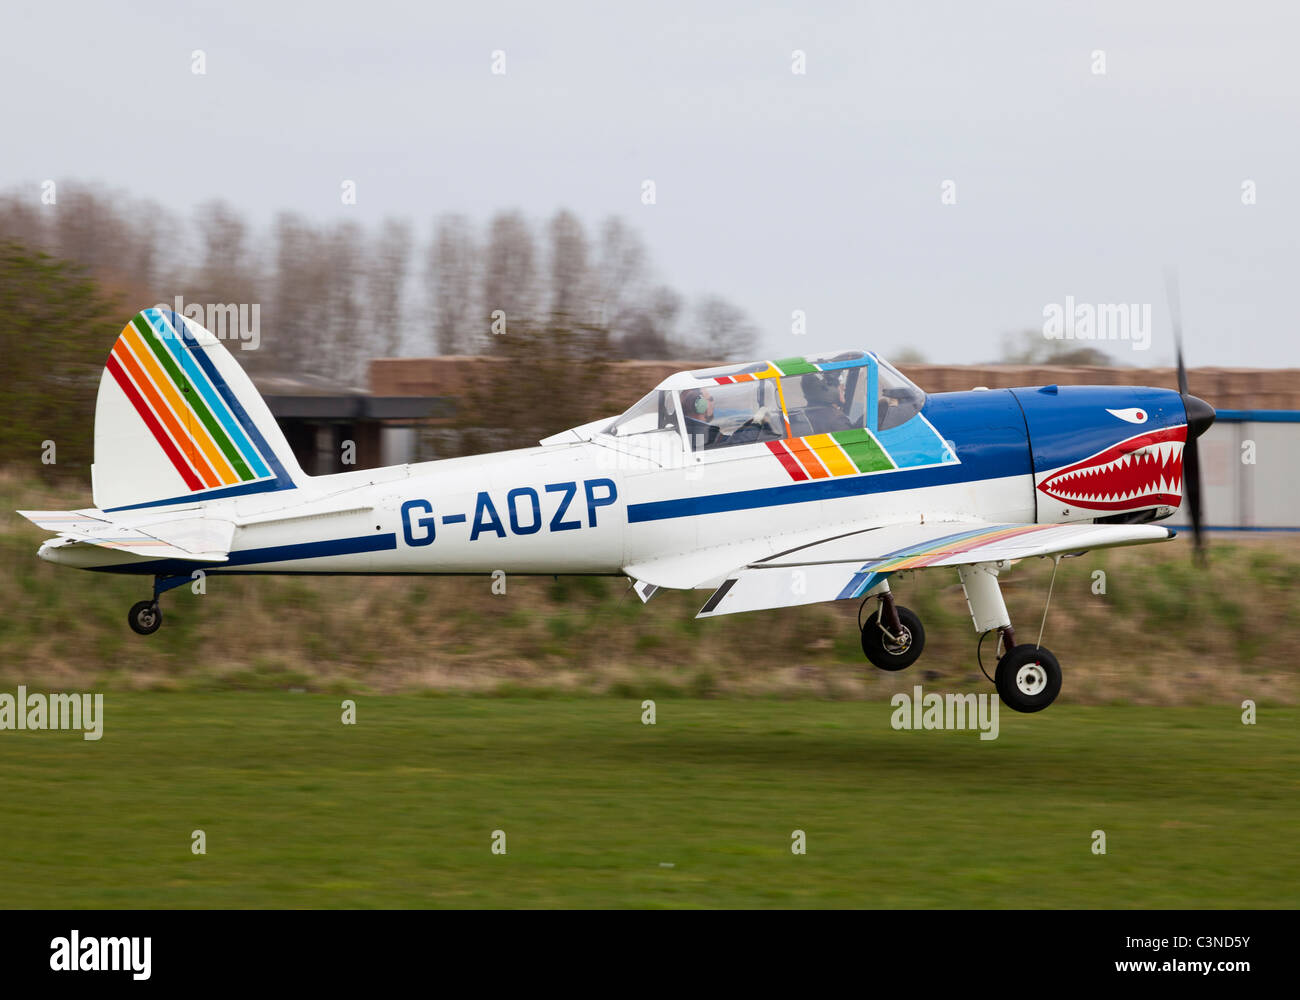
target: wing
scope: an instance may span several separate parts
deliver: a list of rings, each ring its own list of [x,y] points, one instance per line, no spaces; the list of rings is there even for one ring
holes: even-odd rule
[[[950,521],[938,523],[879,526],[791,548],[747,564],[729,573],[699,612],[700,617],[861,597],[892,573],[900,571],[1007,561],[1090,549],[1165,541],[1176,535],[1171,529],[1150,525],[1082,524],[1001,524]]]
[[[812,545],[858,534],[880,527],[880,521],[862,521],[845,523],[829,538],[825,526],[778,535],[774,535],[697,548],[685,552],[630,564],[624,567],[624,573],[641,585],[655,588],[674,589],[715,588],[736,569]]]

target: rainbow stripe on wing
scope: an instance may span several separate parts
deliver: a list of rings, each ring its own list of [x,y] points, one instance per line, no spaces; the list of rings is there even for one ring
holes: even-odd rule
[[[203,349],[173,325],[184,321],[153,308],[137,315],[122,331],[111,352],[106,367],[191,492],[276,478],[265,458],[254,444],[224,396],[191,352]]]
[[[1021,524],[974,528],[899,549],[880,558],[866,562],[838,595],[837,599],[859,597],[891,573],[930,566],[945,558],[969,552],[982,546],[1049,528],[1054,525],[1032,524]]]

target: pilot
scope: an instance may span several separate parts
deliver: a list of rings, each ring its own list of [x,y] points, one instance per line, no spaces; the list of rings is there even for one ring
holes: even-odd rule
[[[806,402],[804,413],[812,427],[813,433],[818,434],[850,429],[853,425],[843,411],[843,386],[837,374],[812,373],[802,376],[800,383]]]
[[[711,392],[707,389],[689,389],[681,392],[681,402],[685,418],[685,429],[692,446],[696,451],[715,446],[720,435],[720,429],[711,422],[714,415],[714,402]]]

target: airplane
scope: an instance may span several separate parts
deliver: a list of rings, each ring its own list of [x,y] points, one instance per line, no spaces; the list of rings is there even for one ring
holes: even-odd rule
[[[1199,552],[1201,492],[1196,440],[1216,418],[1212,406],[1189,393],[1178,342],[1179,388],[1053,385],[926,394],[877,353],[860,349],[673,373],[622,414],[572,428],[517,450],[318,476],[304,475],[264,401],[222,342],[190,318],[154,307],[135,315],[114,343],[99,385],[95,417],[92,509],[18,512],[57,536],[41,544],[40,558],[78,569],[153,577],[153,596],[132,606],[127,621],[136,633],[150,635],[162,625],[159,596],[204,574],[568,574],[625,576],[643,603],[661,589],[709,590],[700,618],[836,600],[860,601],[858,625],[864,657],[886,672],[907,668],[923,653],[926,630],[916,614],[896,602],[890,584],[919,569],[954,568],[981,641],[996,632],[994,684],[1003,702],[1018,712],[1038,712],[1055,701],[1063,679],[1057,658],[1039,642],[1019,642],[997,580],[1013,561],[1168,540],[1176,532],[1153,523],[1174,514],[1186,493]]]

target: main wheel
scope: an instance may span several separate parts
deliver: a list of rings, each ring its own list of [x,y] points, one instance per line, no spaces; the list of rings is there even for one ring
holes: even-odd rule
[[[142,635],[148,635],[156,632],[162,623],[162,617],[160,609],[156,601],[142,601],[133,605],[128,613],[128,623],[133,631]]]
[[[1055,657],[1047,648],[1025,643],[1017,645],[1005,653],[998,663],[995,675],[996,687],[1003,702],[1013,710],[1024,713],[1040,712],[1054,702],[1062,685],[1061,667]]]
[[[887,636],[879,623],[879,608],[868,617],[862,629],[861,638],[862,649],[867,659],[878,668],[888,671],[902,670],[914,663],[924,650],[925,632],[919,617],[908,608],[897,606],[897,611],[902,630],[901,634],[892,639]]]

